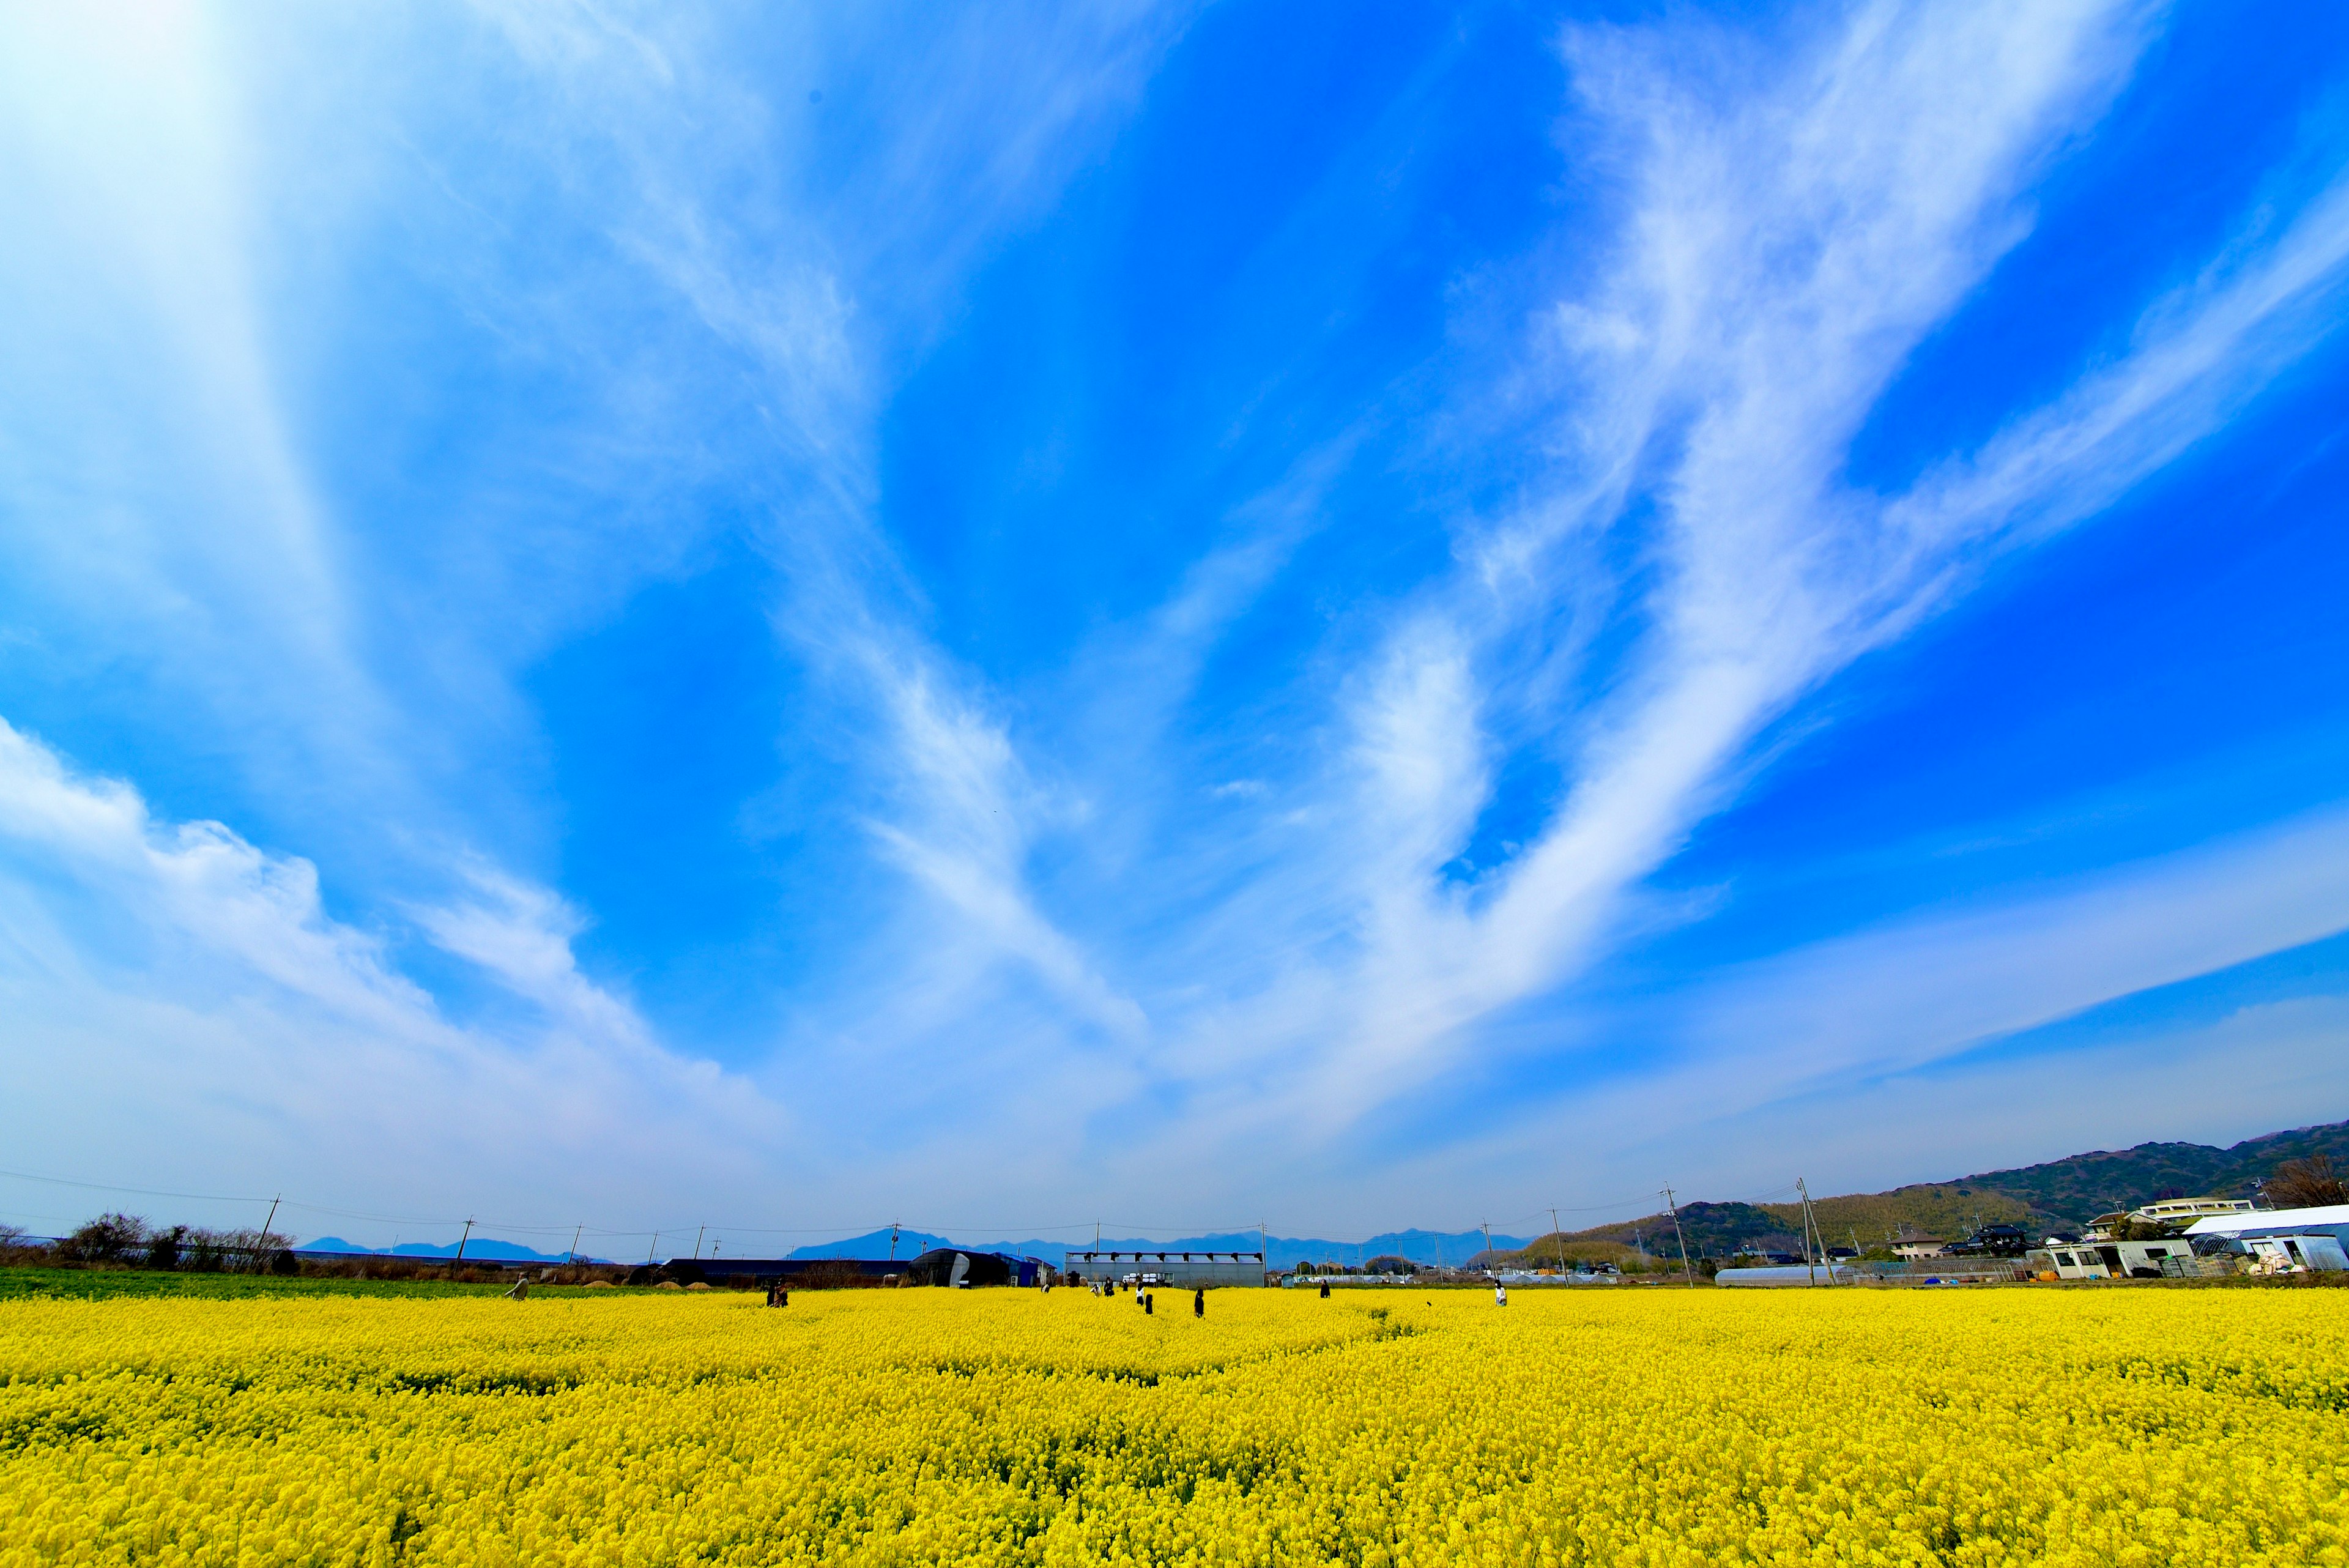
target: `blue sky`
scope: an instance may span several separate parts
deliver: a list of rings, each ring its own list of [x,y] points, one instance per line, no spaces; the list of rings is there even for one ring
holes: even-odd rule
[[[0,1008],[12,1168],[178,1191],[277,1192],[351,1214],[733,1226],[744,1240],[905,1221],[934,1231],[1512,1228],[1549,1204],[1629,1214],[1665,1180],[1703,1196],[1879,1187],[2160,1137],[2220,1141],[2349,1114],[2349,19],[2336,6],[1297,6],[712,11],[489,5],[403,17],[89,8],[20,18],[0,106]],[[12,1186],[0,1199],[38,1229],[64,1189]]]

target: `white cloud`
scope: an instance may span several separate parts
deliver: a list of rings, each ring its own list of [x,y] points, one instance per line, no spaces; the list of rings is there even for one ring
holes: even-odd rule
[[[396,39],[363,18],[313,16],[289,33],[94,10],[45,26],[17,52],[1,195],[40,242],[11,250],[36,304],[0,319],[47,356],[0,423],[23,553],[24,618],[98,659],[138,649],[159,711],[239,767],[274,820],[333,857],[360,906],[411,909],[440,941],[583,1025],[597,1002],[566,964],[572,912],[473,847],[542,857],[555,830],[533,790],[537,738],[516,682],[533,659],[691,557],[714,513],[741,514],[781,575],[776,629],[815,675],[802,727],[834,737],[872,822],[871,846],[916,908],[870,919],[871,936],[926,955],[916,986],[984,986],[1001,964],[1035,975],[1093,1025],[1132,1036],[1141,1017],[1024,888],[1023,855],[1068,805],[1030,783],[982,680],[930,643],[917,591],[874,519],[876,410],[978,261],[1097,153],[1187,17],[1179,5],[970,17],[918,34],[827,13],[779,17],[751,45],[691,16],[492,5]],[[304,369],[295,349],[351,354],[388,291],[465,321],[469,370],[538,361],[570,410],[549,429],[491,424],[492,454],[441,438],[392,523],[336,505],[282,389]],[[146,324],[119,358],[91,357],[112,315]],[[834,1027],[872,1007],[853,996],[830,1012]],[[831,95],[802,106],[795,78]]]
[[[47,651],[191,692],[228,732],[269,737],[249,760],[281,788],[324,768],[344,777],[383,769],[384,697],[355,649],[336,538],[284,406],[250,235],[255,218],[254,138],[228,80],[219,31],[199,12],[129,5],[101,5],[19,17],[0,69],[0,205],[16,239],[0,254],[0,350],[13,369],[0,389],[0,479],[12,501],[0,520],[13,569],[5,597],[16,617],[41,625]]]
[[[217,823],[158,823],[129,785],[78,776],[41,742],[0,722],[0,985],[15,1089],[0,1106],[18,1165],[166,1188],[229,1180],[371,1210],[410,1204],[453,1215],[487,1199],[542,1216],[593,1210],[603,1224],[661,1221],[712,1179],[765,1168],[790,1119],[747,1084],[655,1048],[631,1008],[580,974],[564,938],[572,917],[545,891],[482,873],[476,902],[419,912],[421,924],[533,1006],[523,1020],[497,1031],[457,1023],[391,964],[383,940],[327,915],[309,862],[267,854]]]
[[[1865,493],[1844,472],[1853,437],[1911,356],[2030,229],[2029,191],[2125,83],[2149,28],[2143,8],[2086,5],[1842,8],[1764,40],[1695,22],[1568,34],[1578,140],[1616,180],[1591,280],[1539,310],[1548,470],[1526,506],[1460,534],[1455,568],[1391,615],[1369,651],[1336,638],[1244,734],[1176,734],[1215,641],[1322,524],[1326,487],[1368,439],[1348,432],[1246,508],[1134,634],[1106,633],[1071,666],[1066,718],[1043,722],[949,649],[879,516],[879,413],[991,248],[1046,208],[1129,114],[1184,12],[972,14],[907,45],[858,16],[799,13],[754,63],[690,15],[503,6],[450,35],[450,70],[500,105],[492,123],[438,74],[365,73],[364,113],[323,115],[347,211],[298,234],[330,253],[398,205],[422,228],[409,282],[583,398],[571,428],[364,542],[305,443],[267,304],[292,254],[263,148],[303,143],[287,61],[229,49],[194,23],[90,11],[16,57],[0,197],[61,214],[52,243],[0,262],[23,306],[0,322],[54,369],[97,342],[93,363],[1,402],[21,595],[52,633],[149,659],[172,722],[407,864],[342,899],[402,918],[514,1001],[522,1023],[453,1023],[367,924],[329,918],[312,866],[212,825],[158,825],[129,787],[80,778],[15,731],[0,738],[4,971],[47,1102],[120,1079],[168,1126],[174,1104],[236,1100],[244,1148],[430,1146],[533,1191],[560,1187],[500,1130],[549,1100],[562,1147],[662,1148],[659,1168],[771,1169],[777,1137],[806,1166],[878,1134],[846,1125],[887,1102],[911,1143],[863,1189],[916,1195],[957,1170],[949,1126],[985,1117],[1074,1131],[1127,1106],[1195,1155],[1346,1128],[1490,1043],[1479,1031],[1583,974],[1639,914],[1640,885],[1739,784],[1761,732],[1833,674],[1961,593],[1988,558],[2086,518],[2211,433],[2333,326],[2349,249],[2349,193],[2262,215],[2193,286],[2151,306],[2123,351],[1899,496]],[[856,867],[888,867],[823,911],[863,936],[800,993],[764,1082],[788,1085],[797,1121],[705,1065],[678,1059],[574,955],[588,911],[464,845],[552,840],[543,801],[474,832],[531,736],[516,672],[695,548],[713,474],[778,573],[774,628],[810,677],[795,727],[846,781]],[[1955,1049],[2323,926],[2323,889],[2244,849],[2182,929],[2127,912],[2199,897],[2177,867],[2037,910],[1882,932],[1746,979],[1700,1049],[1710,1081],[1757,1104],[1836,1071],[1906,1072]],[[1463,865],[1509,763],[1531,756],[1561,782],[1481,867]],[[1090,1180],[1147,1190],[1166,1148],[1115,1129]],[[998,1190],[1064,1191],[1067,1163],[1025,1143],[994,1161]],[[1210,1160],[1197,1200],[1235,1202],[1278,1158]],[[1635,1121],[1685,1083],[1665,1073],[1619,1091]],[[1852,986],[1855,1008],[1806,1023],[1810,984]],[[763,1152],[712,1153],[708,1117]]]
[[[1276,1110],[1381,1104],[1472,1045],[1475,1023],[1579,973],[1632,912],[1628,897],[1736,786],[1757,734],[1821,681],[1950,599],[1989,552],[2087,516],[2206,435],[2334,325],[2348,251],[2338,190],[2261,226],[2193,289],[2151,306],[2127,353],[1902,496],[1883,499],[1850,488],[1842,471],[1850,441],[1908,358],[2027,230],[2029,180],[2112,99],[2146,36],[2139,9],[2087,5],[1927,10],[1864,5],[1785,59],[1727,37],[1593,29],[1570,35],[1567,52],[1594,122],[1623,150],[1620,254],[1592,292],[1560,307],[1563,483],[1555,496],[1469,543],[1462,573],[1395,635],[1381,689],[1444,691],[1409,745],[1421,766],[1371,772],[1339,815],[1371,831],[1338,835],[1288,875],[1371,881],[1361,895],[1362,943],[1334,990],[1363,1000],[1305,1054],[1319,1057]],[[1552,744],[1566,742],[1568,786],[1523,850],[1466,890],[1433,869],[1461,849],[1491,795],[1491,770],[1446,762]],[[1528,673],[1525,654],[1560,613],[1587,616],[1601,534],[1628,527],[1634,495],[1653,504],[1654,529],[1605,613],[1638,632],[1619,663]],[[1385,755],[1400,706],[1370,703],[1354,721],[1363,748]],[[1286,1042],[1287,993],[1276,986],[1265,1005],[1264,1038]]]
[[[1760,1159],[1792,1123],[1885,1115],[1948,1077],[1979,1098],[2003,1092],[2094,1103],[2110,1095],[2116,1060],[2137,1060],[2133,1104],[2199,1081],[2166,1064],[2169,1037],[2240,1041],[2252,1056],[2284,1061],[2307,1033],[2298,1023],[2268,1039],[2256,1021],[2303,1019],[2306,1008],[2250,1009],[2222,1030],[2144,1023],[2069,1044],[1971,1062],[1972,1052],[2131,996],[2189,981],[2349,930],[2349,819],[2337,812],[2092,875],[1975,909],[1927,914],[1808,947],[1724,976],[1646,1022],[1655,1044],[1633,1072],[1578,1093],[1578,1101],[1602,1124],[1653,1125],[1657,1106],[1679,1106],[1682,1160]],[[2323,1093],[2349,1094],[2349,1071],[2311,1064],[2310,1104],[2278,1100],[2282,1123],[2332,1116]],[[2045,1108],[2033,1125],[2105,1114]],[[2234,1116],[2247,1115],[2250,1079],[2238,1077]],[[1913,1176],[1927,1152],[1904,1150],[1898,1157]],[[1974,1158],[1944,1146],[1929,1158]]]
[[[2075,888],[1985,909],[1907,921],[1804,950],[1724,981],[1703,1009],[1691,1045],[1711,1084],[1739,1083],[1733,1098],[1758,1105],[1832,1078],[1911,1069],[1987,1042],[2068,1017],[2102,1002],[2212,972],[2349,929],[2349,817],[2334,813],[2101,874]]]
[[[1475,1140],[1348,1174],[1388,1204],[1423,1189],[1485,1191],[1505,1202],[1592,1201],[1670,1179],[1690,1196],[1740,1198],[1807,1175],[1815,1190],[1868,1190],[2151,1139],[2227,1140],[2340,1116],[2349,1099],[2349,1056],[2337,1049],[2349,997],[2319,993],[2231,1005],[2150,1006],[2091,1021],[2083,1015],[2349,931],[2349,815],[2335,812],[1951,909],[1933,909],[1801,948],[1582,1021],[1606,1052],[1584,1056],[1570,1090],[1518,1100],[1485,1116]]]

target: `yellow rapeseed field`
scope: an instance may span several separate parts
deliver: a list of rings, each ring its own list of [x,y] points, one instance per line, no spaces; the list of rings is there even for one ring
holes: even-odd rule
[[[0,1304],[0,1563],[627,1564],[935,1562],[1203,1563],[1915,1563],[2242,1564],[2348,1562],[2349,1291],[1741,1292],[1621,1289],[1566,1293],[1336,1295],[1226,1290],[1194,1321],[1187,1293],[1163,1293],[1156,1315],[1075,1291],[802,1293],[783,1310],[730,1294],[441,1300],[29,1301]]]

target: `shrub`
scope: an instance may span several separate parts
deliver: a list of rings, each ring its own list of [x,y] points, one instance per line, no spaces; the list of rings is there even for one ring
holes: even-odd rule
[[[878,1280],[867,1275],[853,1262],[845,1260],[820,1260],[789,1276],[787,1282],[792,1288],[812,1290],[855,1289],[878,1284]]]
[[[143,1243],[149,1232],[143,1218],[110,1211],[81,1224],[66,1239],[58,1250],[63,1257],[75,1262],[106,1263],[121,1262]]]
[[[159,1231],[150,1234],[147,1241],[145,1262],[150,1269],[160,1271],[175,1271],[180,1265],[182,1241],[186,1233],[186,1226],[175,1226],[167,1231]]]

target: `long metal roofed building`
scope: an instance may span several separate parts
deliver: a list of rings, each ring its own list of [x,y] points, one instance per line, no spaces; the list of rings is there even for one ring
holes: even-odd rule
[[[879,1279],[903,1274],[911,1267],[910,1262],[824,1258],[756,1259],[752,1258],[686,1258],[671,1257],[656,1271],[647,1267],[634,1272],[649,1276],[657,1272],[684,1284],[700,1281],[716,1287],[757,1288],[779,1282],[790,1285],[801,1275],[846,1272]]]
[[[1066,1255],[1064,1269],[1081,1282],[1135,1282],[1176,1287],[1237,1286],[1263,1287],[1266,1282],[1265,1254],[1261,1251],[1188,1251],[1177,1250],[1070,1250]]]
[[[2192,1239],[2216,1238],[2225,1241],[2243,1241],[2264,1237],[2308,1234],[2328,1234],[2349,1243],[2349,1204],[2293,1209],[2250,1210],[2202,1218],[2189,1227],[2184,1234]]]

